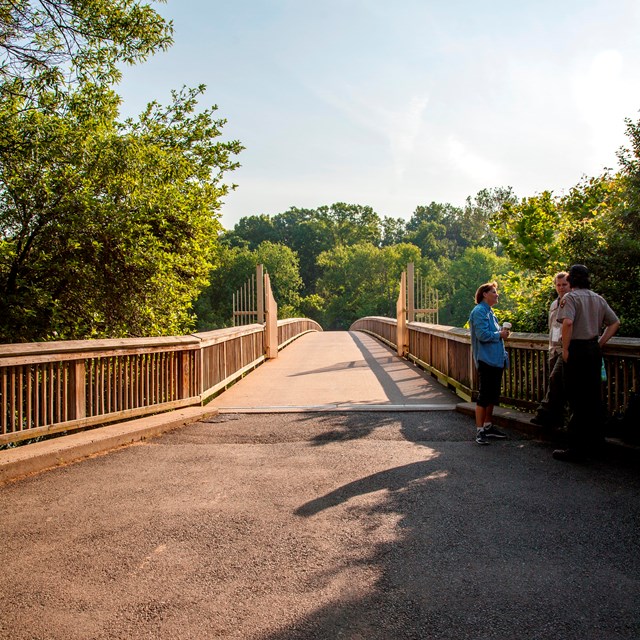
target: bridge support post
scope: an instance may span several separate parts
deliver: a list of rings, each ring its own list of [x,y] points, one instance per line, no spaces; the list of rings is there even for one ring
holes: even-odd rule
[[[407,273],[403,271],[401,276],[400,291],[396,306],[397,320],[397,335],[396,340],[397,350],[397,354],[402,357],[407,356],[409,346],[407,320]]]
[[[264,277],[266,306],[265,311],[266,318],[265,331],[265,355],[267,359],[273,359],[278,357],[278,351],[277,304],[274,298],[271,287],[269,274],[265,274]]]

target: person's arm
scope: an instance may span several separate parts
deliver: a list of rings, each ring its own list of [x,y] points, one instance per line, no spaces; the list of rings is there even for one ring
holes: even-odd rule
[[[564,362],[567,362],[569,358],[569,345],[572,337],[573,327],[573,320],[569,318],[564,318],[562,322],[562,357]]]
[[[471,321],[474,325],[474,328],[477,339],[481,342],[498,342],[501,337],[501,332],[497,330],[491,320],[491,315],[481,307],[476,309],[472,312]]]
[[[608,342],[611,337],[613,337],[618,330],[620,325],[620,320],[614,322],[606,327],[604,332],[599,339],[599,344],[601,348]]]

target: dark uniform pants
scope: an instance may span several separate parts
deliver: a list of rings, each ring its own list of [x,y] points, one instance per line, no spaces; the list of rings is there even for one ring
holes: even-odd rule
[[[544,399],[541,402],[537,410],[537,414],[554,426],[562,426],[564,419],[566,396],[564,385],[564,363],[561,354],[556,353],[550,357],[549,369],[550,373],[548,384]]]
[[[583,451],[592,452],[603,442],[602,426],[601,373],[601,366],[602,354],[597,339],[592,340],[572,340],[569,346],[569,358],[563,367],[565,378],[565,388],[570,408],[571,414],[568,427],[570,446]]]

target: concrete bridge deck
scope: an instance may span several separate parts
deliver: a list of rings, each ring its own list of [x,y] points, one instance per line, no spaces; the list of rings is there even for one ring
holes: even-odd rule
[[[397,357],[394,351],[365,333],[340,331],[306,334],[279,353],[278,359],[268,361],[214,400],[210,405],[224,412],[257,412],[356,410],[414,410],[453,410],[460,399],[424,372]]]
[[[0,639],[22,640],[193,639],[302,640],[366,639],[635,640],[640,637],[640,472],[635,462],[604,460],[585,467],[552,461],[549,445],[512,431],[508,441],[481,448],[472,441],[473,421],[459,412],[411,410],[427,404],[443,409],[452,401],[448,393],[405,362],[401,368],[384,348],[368,371],[362,364],[378,348],[355,335],[345,341],[332,365],[323,360],[323,350],[310,334],[234,386],[218,415],[204,415],[188,426],[119,450],[0,486]],[[299,375],[290,369],[284,385],[274,383],[276,369],[287,370],[286,351],[305,346],[316,345]],[[286,395],[295,384],[338,388],[304,401]],[[266,372],[262,401],[243,401],[247,381]],[[348,376],[359,370],[368,383],[340,383],[342,373]]]

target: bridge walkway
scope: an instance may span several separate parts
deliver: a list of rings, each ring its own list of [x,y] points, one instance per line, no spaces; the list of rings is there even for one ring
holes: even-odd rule
[[[394,351],[369,335],[361,332],[336,331],[311,333],[306,334],[281,351],[277,359],[268,361],[219,396],[209,405],[224,413],[236,412],[241,413],[261,412],[378,410],[393,411],[453,410],[460,401],[456,394],[444,387],[428,374],[397,356]]]

